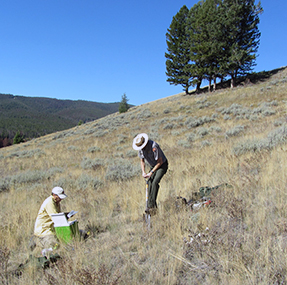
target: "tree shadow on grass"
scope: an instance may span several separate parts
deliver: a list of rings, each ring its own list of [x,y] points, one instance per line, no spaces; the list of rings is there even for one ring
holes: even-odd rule
[[[248,74],[245,76],[241,76],[237,77],[236,82],[236,87],[241,86],[246,86],[250,84],[254,84],[268,80],[271,77],[281,71],[287,68],[286,66],[280,68],[274,69],[270,71],[263,71],[256,73],[252,73]],[[216,90],[225,89],[230,88],[231,84],[231,79],[230,79],[222,81],[216,84]],[[190,91],[187,95],[196,95],[209,92],[208,87],[209,86],[205,86],[198,91],[194,90]],[[212,84],[211,88],[211,92],[213,91],[214,85]]]

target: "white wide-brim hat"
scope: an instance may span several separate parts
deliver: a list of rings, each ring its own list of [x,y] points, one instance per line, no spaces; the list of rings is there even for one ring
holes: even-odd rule
[[[136,150],[140,150],[144,148],[148,142],[148,135],[145,133],[140,133],[142,134],[138,134],[133,140],[133,149]]]

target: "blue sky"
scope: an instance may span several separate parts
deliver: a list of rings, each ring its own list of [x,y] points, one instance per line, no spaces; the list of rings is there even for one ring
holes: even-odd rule
[[[166,81],[165,69],[166,33],[174,16],[184,4],[189,8],[199,1],[166,0],[147,0],[143,1],[117,0],[0,0],[0,93],[27,96],[102,102],[119,102],[125,92],[130,104],[138,105],[176,94],[182,91],[182,87],[171,85]],[[269,70],[287,65],[287,57],[286,52],[287,38],[285,34],[287,27],[286,13],[287,7],[287,0],[270,1],[264,0],[260,2],[265,12],[260,16],[260,25],[261,37],[255,71]]]

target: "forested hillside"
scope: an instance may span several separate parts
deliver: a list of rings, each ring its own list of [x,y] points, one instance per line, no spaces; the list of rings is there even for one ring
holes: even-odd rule
[[[47,98],[16,96],[8,94],[0,94],[0,147],[6,146],[12,144],[13,138],[18,131],[22,134],[25,139],[34,138],[58,131],[64,130],[75,126],[81,122],[85,123],[105,116],[118,111],[119,103],[99,103],[95,102],[78,100],[78,101],[66,100],[62,100]]]

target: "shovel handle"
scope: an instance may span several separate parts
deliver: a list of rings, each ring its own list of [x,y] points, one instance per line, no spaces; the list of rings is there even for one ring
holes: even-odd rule
[[[145,179],[146,185],[146,207],[148,204],[148,179]]]

